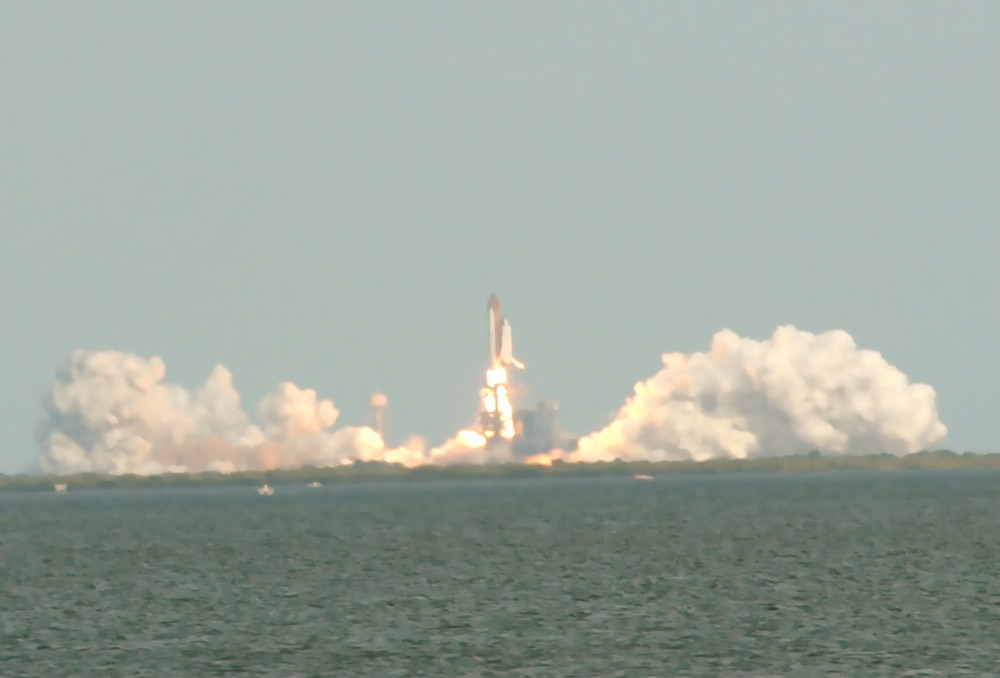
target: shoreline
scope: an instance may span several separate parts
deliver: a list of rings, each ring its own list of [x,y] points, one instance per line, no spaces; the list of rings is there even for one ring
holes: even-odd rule
[[[556,462],[549,466],[520,463],[406,467],[378,462],[360,462],[350,465],[318,468],[309,467],[264,471],[173,473],[144,476],[87,473],[64,475],[0,475],[0,492],[52,492],[56,484],[66,484],[69,489],[128,489],[184,487],[258,486],[264,483],[271,485],[348,484],[392,481],[397,482],[565,477],[630,476],[652,477],[663,476],[756,473],[777,473],[798,474],[843,471],[957,470],[1000,469],[1000,454],[957,453],[947,450],[937,450],[896,457],[889,455],[850,456],[834,457],[815,454],[747,459],[717,459],[702,461],[664,461]]]

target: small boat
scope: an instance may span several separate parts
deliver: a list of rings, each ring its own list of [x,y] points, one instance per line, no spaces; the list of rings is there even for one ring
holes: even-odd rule
[[[257,494],[264,496],[272,496],[275,492],[274,488],[266,483],[257,488]]]
[[[650,481],[654,479],[653,475],[639,474],[633,475],[633,479],[639,481]]]
[[[63,493],[67,492],[68,488],[68,484],[64,483],[55,483],[53,486],[54,491],[58,493]]]
[[[318,488],[322,487],[322,484],[318,481],[315,481],[308,483],[307,487],[312,488]]]

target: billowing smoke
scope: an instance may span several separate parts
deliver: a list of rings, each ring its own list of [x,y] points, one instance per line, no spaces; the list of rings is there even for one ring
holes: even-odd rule
[[[927,449],[942,440],[947,430],[938,419],[933,388],[912,383],[876,351],[858,349],[847,332],[831,331],[816,335],[785,325],[764,342],[743,338],[728,330],[716,334],[707,353],[663,355],[663,369],[638,385],[610,426],[580,439],[577,450],[534,455],[531,462],[626,460],[696,460],[801,454],[812,450],[839,455],[887,453],[901,455]],[[193,391],[166,382],[164,361],[113,351],[75,351],[63,367],[44,403],[49,416],[38,432],[43,447],[38,464],[47,473],[97,472],[110,474],[248,470],[348,464],[354,461],[381,461],[406,465],[504,462],[518,460],[507,440],[491,444],[477,431],[465,430],[436,448],[429,449],[416,437],[400,448],[387,448],[380,434],[370,427],[335,427],[339,414],[331,400],[319,399],[315,391],[284,382],[259,402],[255,424],[244,410],[228,369],[218,365],[203,385]]]
[[[485,438],[480,434],[471,430],[462,430],[454,437],[430,451],[424,462],[439,465],[464,464],[494,464],[521,461],[515,457],[511,443],[502,439],[493,441],[487,446]]]
[[[368,427],[347,427],[331,431],[339,415],[332,401],[318,399],[316,392],[285,382],[258,403],[259,424],[253,424],[243,408],[229,371],[218,365],[203,385],[193,391],[163,381],[166,367],[160,358],[145,358],[115,351],[74,351],[44,401],[48,416],[38,432],[42,447],[39,463],[42,470],[49,473],[97,472],[115,474],[133,473],[144,474],[213,470],[225,472],[309,465],[334,466],[357,460],[395,462],[410,465],[423,462],[423,449],[416,443],[403,448],[387,449],[380,435]]]
[[[938,418],[933,388],[923,384],[910,384],[904,374],[886,362],[878,352],[858,349],[849,333],[834,330],[817,335],[783,325],[766,342],[742,338],[727,329],[714,335],[710,351],[688,355],[670,352],[662,357],[664,367],[657,374],[635,386],[635,392],[609,426],[580,440],[576,452],[552,455],[571,461],[626,460],[696,460],[801,454],[815,449],[825,454],[846,455],[887,453],[899,456],[928,448],[943,439],[947,430]]]

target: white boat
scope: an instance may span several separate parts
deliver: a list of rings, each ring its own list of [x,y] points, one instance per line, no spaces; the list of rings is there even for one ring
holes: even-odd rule
[[[272,496],[275,492],[274,488],[266,483],[257,488],[257,494],[264,496]]]
[[[318,488],[322,487],[322,484],[318,481],[315,481],[308,483],[307,487],[312,488]]]
[[[54,491],[58,493],[63,493],[67,492],[68,488],[68,484],[64,483],[55,483],[53,486]]]
[[[639,481],[650,481],[654,479],[654,477],[650,475],[642,474],[635,474],[632,479]]]

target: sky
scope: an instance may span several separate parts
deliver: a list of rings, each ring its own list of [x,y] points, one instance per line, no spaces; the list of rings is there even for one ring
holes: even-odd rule
[[[279,382],[290,381],[335,401],[343,424],[365,423],[367,396],[377,388],[390,397],[392,439],[416,432],[437,443],[474,420],[486,360],[486,302],[496,292],[513,327],[524,399],[556,398],[565,428],[582,435],[604,426],[641,381],[661,368],[661,353],[704,351],[722,328],[762,340],[786,323],[814,333],[839,328],[936,393],[950,449],[1000,451],[1000,362],[997,357],[1000,235],[1000,40],[1000,4],[990,2],[778,3],[500,3],[280,2],[62,3],[7,2],[0,12],[0,472],[21,472],[36,458],[43,396],[73,349],[114,349],[164,359],[168,381],[196,388],[219,362],[230,369],[248,410]]]

